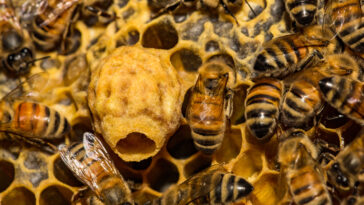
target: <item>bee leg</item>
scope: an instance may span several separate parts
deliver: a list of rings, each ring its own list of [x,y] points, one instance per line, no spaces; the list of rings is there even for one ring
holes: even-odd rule
[[[318,161],[324,169],[329,168],[332,163],[334,159],[335,158],[333,154],[329,153],[321,153],[319,156]]]
[[[220,2],[226,12],[231,16],[232,16],[238,26],[239,26],[238,20],[236,19],[235,15],[234,15],[223,1],[224,0],[220,0]],[[254,10],[252,10],[255,15],[256,16],[256,14],[254,12]],[[251,9],[252,9],[249,4],[248,4]]]
[[[224,108],[225,106],[226,115],[227,119],[230,119],[233,113],[233,102],[234,92],[233,90],[228,88],[226,92],[225,99],[225,103]]]
[[[315,139],[314,142],[315,145],[317,146],[320,153],[338,153],[341,149],[335,145],[329,143],[322,139]]]
[[[299,70],[304,70],[302,69],[308,68],[312,66],[317,64],[319,62],[323,61],[324,59],[323,55],[318,50],[314,50],[312,54],[299,66]]]
[[[74,203],[85,197],[89,189],[89,187],[88,186],[84,186],[77,190],[77,192],[72,195],[71,202]]]
[[[67,52],[66,46],[67,38],[68,35],[71,29],[70,27],[70,23],[67,23],[66,28],[61,38],[61,42],[60,51],[61,54],[66,54]]]
[[[23,141],[34,146],[41,148],[41,149],[53,154],[57,152],[59,150],[54,145],[48,142],[44,141],[40,139],[34,138],[31,139],[26,137],[22,137],[18,135],[14,134],[10,135],[18,140]]]

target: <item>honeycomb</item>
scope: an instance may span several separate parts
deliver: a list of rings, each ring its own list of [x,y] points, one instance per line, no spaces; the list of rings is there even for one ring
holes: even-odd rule
[[[167,14],[151,19],[154,7],[145,0],[115,0],[109,9],[119,17],[108,25],[93,24],[84,20],[79,20],[73,25],[80,37],[78,49],[65,55],[54,52],[43,53],[37,50],[36,57],[51,56],[45,60],[37,62],[28,76],[22,77],[22,81],[37,72],[48,71],[48,82],[46,88],[31,91],[38,93],[37,100],[57,110],[66,116],[72,126],[72,131],[64,140],[51,142],[56,145],[80,140],[84,131],[92,131],[92,122],[87,103],[87,90],[90,79],[90,73],[94,71],[100,59],[110,54],[115,48],[123,46],[140,46],[146,48],[164,49],[168,52],[168,58],[180,77],[184,99],[182,106],[182,123],[175,133],[170,137],[157,155],[139,162],[123,162],[116,154],[110,153],[123,176],[128,182],[139,205],[158,197],[171,185],[182,182],[194,174],[216,163],[223,163],[227,170],[245,178],[255,187],[250,196],[235,204],[290,204],[291,199],[282,183],[277,160],[278,141],[276,134],[268,143],[262,144],[247,134],[244,121],[244,101],[247,90],[252,83],[250,79],[250,68],[263,42],[289,33],[290,25],[282,0],[248,0],[255,13],[245,3],[234,11],[239,24],[238,26],[232,17],[222,11],[210,12],[181,7],[171,15]],[[71,204],[71,198],[83,185],[73,175],[62,161],[57,153],[50,153],[42,149],[14,139],[10,134],[2,133],[0,145],[0,204],[9,205],[22,205]],[[231,128],[227,130],[221,147],[212,155],[205,155],[194,148],[189,127],[184,116],[190,92],[189,88],[194,84],[198,70],[202,63],[214,57],[222,57],[235,68],[236,76],[233,115],[231,119]],[[310,137],[323,139],[341,148],[351,141],[361,127],[347,118],[335,118],[339,114],[332,108],[326,105],[318,126],[308,130]],[[3,96],[18,85],[19,81],[0,72],[0,94]],[[96,204],[100,203],[90,191],[79,204]],[[13,4],[20,11],[23,4],[36,1],[21,0]]]

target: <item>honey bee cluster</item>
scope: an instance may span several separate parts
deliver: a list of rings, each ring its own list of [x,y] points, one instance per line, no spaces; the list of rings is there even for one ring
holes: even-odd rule
[[[0,204],[8,205],[19,204],[33,205],[60,204],[147,204],[348,204],[363,204],[364,132],[363,50],[361,21],[363,8],[359,0],[165,0],[0,0],[0,96]]]

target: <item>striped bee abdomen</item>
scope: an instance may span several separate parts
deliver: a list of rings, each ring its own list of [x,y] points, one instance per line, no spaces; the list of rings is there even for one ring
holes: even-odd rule
[[[303,205],[322,205],[331,204],[331,199],[329,194],[321,177],[319,172],[318,172],[313,165],[309,165],[296,170],[292,170],[287,173],[287,177],[291,193],[296,204]]]
[[[88,171],[86,175],[85,173],[85,179],[82,180],[86,181],[90,181],[94,180],[98,182],[99,185],[103,180],[105,180],[109,179],[110,175],[103,168],[101,163],[93,158],[91,158],[86,155],[86,151],[83,144],[80,142],[75,142],[70,145],[67,150],[74,159],[85,165],[85,169],[89,170]]]
[[[322,42],[310,42],[306,39],[298,35],[300,34],[293,34],[271,40],[271,42],[267,44],[257,58],[254,65],[254,71],[253,76],[254,78],[265,77],[283,77],[288,74],[299,70],[307,66],[306,64],[309,63],[311,57],[316,47],[322,44]],[[315,45],[317,46],[310,46]]]
[[[245,112],[246,124],[247,128],[251,134],[255,137],[260,140],[269,140],[271,136],[272,136],[277,124],[277,120],[279,113],[279,108],[281,97],[283,90],[282,82],[278,80],[274,79],[267,78],[263,78],[256,81],[253,87],[250,88],[248,92],[245,104]]]
[[[286,8],[291,17],[295,20],[297,24],[301,26],[305,26],[310,25],[313,21],[315,17],[317,9],[318,1],[316,0],[285,0]]]
[[[237,201],[250,194],[253,190],[253,186],[244,179],[240,177],[221,169],[219,164],[216,170],[216,165],[213,166],[192,176],[181,184],[171,186],[168,190],[163,193],[162,197],[145,204],[162,205],[168,205],[172,204],[181,205],[189,204],[189,202],[193,202],[195,204],[209,204],[213,205],[229,203]]]
[[[25,137],[30,137],[47,139],[60,138],[67,134],[70,130],[70,125],[66,118],[59,113],[55,110],[47,106],[38,103],[30,102],[20,102],[14,106],[14,110],[15,112],[9,130],[4,130],[7,131],[17,133]]]
[[[304,80],[300,80],[298,81],[294,81],[291,85],[288,92],[286,93],[282,103],[281,110],[281,120],[283,125],[287,127],[302,127],[306,125],[310,122],[317,111],[321,108],[322,104],[321,96],[319,92],[313,84]]]
[[[336,0],[331,3],[330,8],[331,6],[331,12],[328,13],[327,18],[334,20],[333,24],[336,31],[343,42],[355,51],[360,53],[364,53],[364,41],[363,37],[364,27],[364,17],[363,12],[361,8],[361,2],[358,0],[344,0],[340,1]]]
[[[215,151],[220,145],[223,139],[225,128],[224,101],[223,97],[217,97],[205,96],[204,94],[196,93],[193,100],[190,105],[190,109],[198,112],[190,112],[188,116],[189,122],[191,128],[192,134],[196,148],[206,153],[211,153]]]
[[[326,101],[340,112],[350,118],[363,125],[364,123],[364,90],[363,83],[349,78],[340,77],[335,75],[334,77],[325,78],[319,81],[319,86],[322,93]]]
[[[216,186],[210,193],[210,204],[221,204],[233,202],[238,200],[246,196],[253,190],[253,186],[251,185],[244,179],[235,175],[231,174],[216,173],[217,175],[221,175],[221,179],[220,181]]]

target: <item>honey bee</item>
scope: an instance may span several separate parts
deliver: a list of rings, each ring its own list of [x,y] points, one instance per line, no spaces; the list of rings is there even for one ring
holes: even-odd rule
[[[317,10],[318,4],[318,0],[300,0],[302,1],[294,0],[286,0],[285,2],[286,8],[291,18],[295,21],[298,26],[306,26],[310,25],[313,21],[315,17]]]
[[[339,153],[329,164],[327,168],[327,174],[329,182],[337,189],[340,191],[346,192],[355,186],[356,181],[364,181],[364,176],[362,171],[364,164],[364,134],[363,129],[361,131],[355,139],[341,151]]]
[[[46,140],[59,139],[68,134],[71,128],[67,119],[57,111],[43,104],[33,101],[24,94],[23,87],[24,82],[1,99],[0,116],[1,123],[0,124],[0,131],[13,134],[20,137],[25,141],[37,145],[49,145],[52,150],[56,148],[42,140]],[[41,74],[30,77],[27,83],[31,83],[31,81],[41,81],[40,77]],[[28,96],[32,95],[31,93],[27,93]]]
[[[79,18],[79,10],[78,8],[80,5],[84,15],[89,16],[90,14],[98,15],[115,19],[114,17],[99,9],[110,5],[110,0],[94,0],[90,1],[82,0],[54,0],[49,2],[43,13],[40,13],[34,17],[31,23],[31,36],[37,48],[42,51],[51,51],[56,49],[61,44],[60,51],[64,53],[68,50],[73,50],[79,46],[79,39],[72,39],[72,37],[77,37],[76,33],[72,26],[75,21]],[[65,41],[70,38],[69,42]]]
[[[7,132],[19,135],[30,138],[55,139],[60,138],[67,134],[70,130],[70,125],[66,118],[59,113],[55,110],[45,105],[39,103],[27,101],[20,101],[13,104],[13,108],[14,116],[9,123],[4,123],[0,125],[0,131]]]
[[[85,184],[92,189],[101,200],[107,205],[130,205],[134,204],[130,190],[127,184],[119,172],[116,168],[103,144],[100,141],[94,134],[87,132],[83,134],[83,141],[78,143],[74,142],[68,146],[62,143],[59,147],[59,152],[62,159],[72,172],[77,177]]]
[[[364,124],[364,104],[362,98],[364,90],[363,83],[353,79],[345,77],[337,76],[329,77],[323,79],[319,81],[319,86],[325,100],[333,107],[343,114],[357,122],[362,125]]]
[[[307,127],[310,123],[315,115],[319,113],[323,107],[323,100],[320,93],[318,83],[322,78],[334,75],[345,76],[349,76],[352,78],[358,78],[359,72],[359,66],[351,56],[344,54],[334,54],[332,55],[326,56],[326,62],[321,63],[318,65],[305,70],[299,73],[299,77],[292,82],[283,100],[281,108],[281,122],[287,127]]]
[[[295,203],[300,204],[318,205],[319,204],[332,204],[331,198],[325,184],[323,176],[319,166],[315,160],[317,153],[316,149],[305,133],[300,130],[289,130],[287,136],[279,143],[279,162],[281,163],[282,171],[286,179],[287,185]]]
[[[232,109],[232,92],[227,87],[230,68],[223,62],[217,59],[206,63],[200,68],[200,72],[197,80],[192,90],[191,98],[187,107],[187,119],[190,126],[194,143],[197,149],[205,153],[211,154],[221,145],[224,135],[227,118],[231,117]]]
[[[335,32],[345,44],[355,51],[360,53],[364,53],[364,41],[361,29],[363,18],[362,2],[359,0],[332,0],[328,2],[325,17],[325,26],[332,28]]]
[[[175,185],[171,186],[168,190],[164,192],[162,196],[158,199],[146,204],[153,205],[170,205],[168,204],[181,205],[188,204],[195,201],[200,199],[205,201],[201,202],[200,200],[199,204],[222,204],[235,202],[240,200],[244,197],[250,194],[253,190],[253,186],[248,182],[244,179],[226,171],[224,169],[221,165],[215,165],[206,170],[202,171],[191,177],[179,185]]]
[[[283,92],[283,85],[281,81],[276,79],[270,78],[262,78],[257,80],[253,86],[249,90],[246,98],[245,105],[245,110],[246,126],[249,132],[255,137],[259,140],[268,141],[273,134],[275,130],[277,125],[277,121],[279,114],[279,108],[281,99]]]
[[[309,67],[315,65],[315,63],[323,61],[325,55],[342,51],[342,46],[339,41],[330,41],[326,37],[329,30],[324,30],[319,26],[309,26],[304,29],[303,33],[297,33],[288,35],[273,39],[265,44],[263,45],[263,49],[257,57],[253,69],[252,78],[267,77],[276,77],[281,78],[289,74]]]

